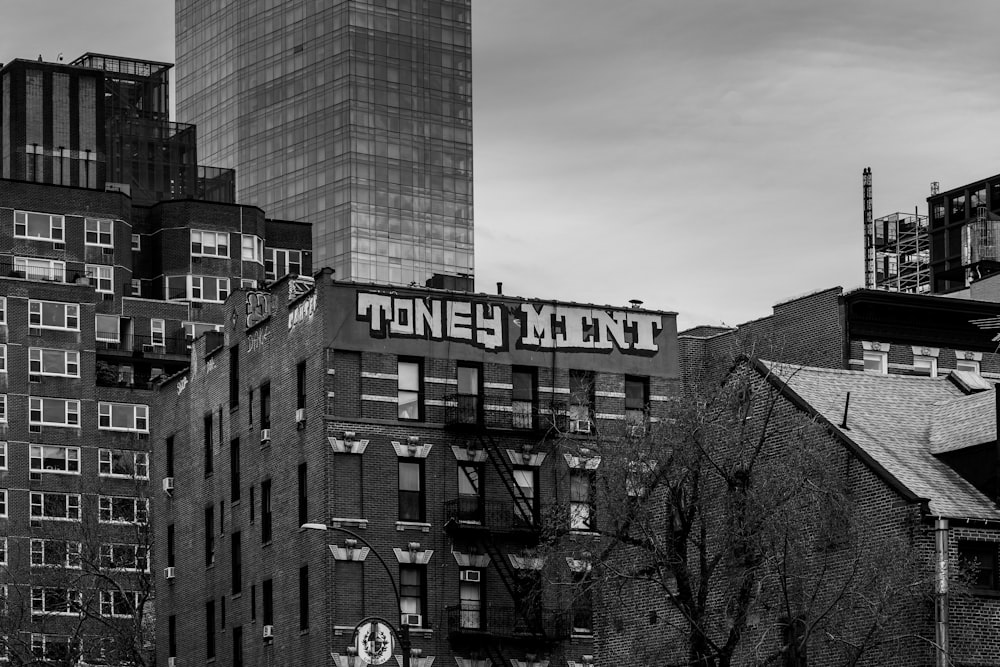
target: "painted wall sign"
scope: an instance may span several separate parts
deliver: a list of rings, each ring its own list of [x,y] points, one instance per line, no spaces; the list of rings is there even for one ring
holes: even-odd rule
[[[308,320],[311,320],[316,311],[318,300],[317,293],[313,293],[295,305],[293,309],[289,312],[288,321],[288,330],[291,331],[298,325]]]
[[[271,307],[270,294],[266,292],[246,292],[246,328],[250,328],[261,322],[271,316]]]
[[[248,333],[246,340],[247,344],[247,352],[250,353],[263,349],[267,342],[270,334],[270,326],[267,326],[260,329]]]
[[[662,315],[631,309],[616,310],[592,307],[523,302],[513,305],[491,303],[486,301],[411,297],[359,291],[357,295],[356,318],[369,324],[369,335],[376,338],[412,338],[466,343],[489,350],[509,350],[511,335],[516,349],[603,352],[615,350],[628,355],[653,356],[659,351],[657,336],[662,330]]]

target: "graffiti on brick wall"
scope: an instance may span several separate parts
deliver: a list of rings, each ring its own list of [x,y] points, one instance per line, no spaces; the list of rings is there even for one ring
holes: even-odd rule
[[[315,292],[300,302],[289,312],[288,321],[288,330],[291,331],[297,326],[302,323],[312,319],[316,311],[318,300]]]
[[[267,326],[260,329],[253,331],[248,334],[246,339],[247,345],[247,352],[250,353],[263,349],[267,342],[270,334],[270,326]]]
[[[507,350],[513,330],[515,348],[529,350],[554,349],[564,351],[608,352],[613,350],[636,355],[654,355],[659,349],[656,338],[663,327],[660,314],[628,309],[619,310],[582,306],[522,302],[515,305],[492,303],[488,301],[409,297],[358,291],[356,319],[369,324],[369,335],[376,338],[414,338],[441,341],[463,342],[489,350]]]
[[[258,292],[247,292],[246,297],[246,328],[249,329],[271,316],[271,307],[270,294],[266,292]]]

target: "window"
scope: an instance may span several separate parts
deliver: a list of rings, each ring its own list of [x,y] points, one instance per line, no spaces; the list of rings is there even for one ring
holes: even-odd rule
[[[970,586],[975,590],[1000,590],[997,573],[997,562],[998,544],[991,542],[969,541],[959,541],[958,548],[960,567],[968,574]]]
[[[80,542],[49,539],[32,539],[30,543],[30,563],[32,567],[54,567],[74,569],[81,569],[81,562],[82,546]]]
[[[65,282],[65,262],[56,260],[32,258],[15,257],[13,261],[15,276],[37,281]]]
[[[273,625],[273,583],[272,579],[264,579],[262,582],[262,623],[265,625]]]
[[[138,234],[131,234],[131,250],[136,252],[141,251],[141,236]]]
[[[149,468],[148,453],[140,451],[104,449],[102,447],[99,451],[99,475],[109,477],[144,479],[149,479]]]
[[[72,350],[37,348],[31,347],[29,351],[29,373],[35,375],[80,378],[80,355],[78,351]]]
[[[80,470],[80,449],[76,447],[49,445],[30,445],[29,449],[30,459],[30,472],[49,472],[79,474]]]
[[[308,522],[308,503],[307,480],[307,464],[304,462],[299,464],[298,469],[298,525],[302,525]]]
[[[222,331],[223,329],[222,325],[196,322],[182,322],[182,326],[185,331],[185,337],[189,340],[193,340],[198,338],[210,331]]]
[[[203,433],[204,476],[208,477],[214,474],[213,429],[213,413],[210,412],[205,415],[203,419],[204,428]]]
[[[219,302],[225,301],[229,294],[229,279],[209,276],[191,276],[191,285],[190,296],[192,300],[196,301]]]
[[[401,459],[398,464],[399,474],[399,521],[421,522],[425,521],[424,502],[424,463],[422,459]]]
[[[458,520],[462,521],[482,523],[483,519],[484,501],[483,468],[483,464],[461,462],[458,466]]]
[[[0,394],[0,423],[7,423],[7,394]]]
[[[270,542],[272,537],[271,489],[271,480],[265,480],[261,482],[261,538],[262,544],[266,544]]]
[[[634,430],[644,428],[649,406],[649,378],[625,376],[625,410],[626,424]]]
[[[421,364],[417,361],[409,361],[399,360],[398,365],[398,419],[417,420],[421,419],[422,413],[421,380]]]
[[[7,553],[7,538],[8,537],[4,536],[0,538],[0,566],[5,566],[8,564]],[[2,610],[3,600],[4,596],[0,595],[0,610]]]
[[[175,557],[176,539],[175,524],[171,523],[166,526],[166,563],[167,567],[175,567]]]
[[[572,616],[573,634],[593,634],[593,582],[588,571],[574,573],[575,594],[572,605]]]
[[[593,419],[593,410],[595,394],[595,383],[594,374],[589,371],[570,370],[569,378],[570,402],[570,421],[569,428],[570,432],[583,433],[590,433]]]
[[[481,570],[462,570],[460,581],[460,627],[470,629],[477,629],[482,627],[482,594],[481,581],[483,573]]]
[[[151,330],[151,345],[158,347],[165,347],[165,320],[154,318],[150,320]]]
[[[149,572],[149,559],[146,547],[134,544],[116,543],[100,544],[100,566],[105,569],[114,570],[123,570],[141,572]]]
[[[287,274],[300,274],[302,271],[302,258],[301,251],[272,248],[266,248],[264,257],[265,275],[265,279],[269,281],[274,281]]]
[[[271,412],[271,399],[270,384],[266,383],[261,386],[260,393],[260,402],[261,424],[261,429],[269,429],[271,426],[270,420]]]
[[[111,590],[100,590],[100,605],[101,615],[105,617],[130,618],[135,616],[140,607],[140,594],[136,591],[132,591],[113,589]]]
[[[174,436],[172,435],[165,438],[165,475],[168,477],[174,477]]]
[[[115,315],[96,314],[95,317],[95,336],[98,341],[117,343],[121,341],[121,335],[120,318]]]
[[[309,587],[308,566],[304,565],[299,568],[299,623],[300,631],[309,630]]]
[[[264,241],[259,237],[252,235],[242,235],[241,245],[242,249],[242,261],[248,261],[255,262],[260,264],[264,264]]]
[[[71,588],[55,587],[39,587],[33,586],[31,589],[33,614],[55,614],[66,615],[79,613],[82,606],[82,599],[80,591]]]
[[[980,362],[975,360],[957,359],[956,362],[956,370],[961,371],[973,372],[979,374],[980,372]]]
[[[7,313],[6,305],[7,305],[5,296],[0,297],[0,324],[6,324],[6,311]]]
[[[864,371],[883,374],[887,374],[887,353],[880,351],[864,350]]]
[[[14,236],[16,237],[57,242],[64,242],[65,217],[61,215],[57,215],[20,211],[14,211]]]
[[[224,232],[217,232],[197,230],[191,230],[191,256],[229,257],[229,234]]]
[[[232,667],[243,667],[244,663],[243,658],[243,635],[242,626],[235,626],[232,630]]]
[[[109,247],[113,247],[113,221],[106,219],[85,218],[85,244],[89,245]]]
[[[937,358],[929,356],[916,355],[913,360],[913,365],[914,369],[918,374],[927,375],[931,377],[937,377]]]
[[[149,433],[148,422],[148,406],[139,404],[128,404],[99,402],[99,429],[105,430],[126,431],[145,433]]]
[[[79,304],[33,300],[29,300],[29,326],[46,329],[79,331]]]
[[[86,273],[91,283],[95,288],[97,292],[113,293],[114,289],[113,282],[113,266],[102,265],[86,264]]]
[[[7,503],[7,498],[8,498],[6,489],[0,489],[0,518],[5,518],[8,516]]]
[[[230,347],[229,352],[229,402],[230,410],[239,407],[240,380],[240,369],[239,344]]]
[[[461,363],[456,367],[457,383],[457,395],[458,423],[475,424],[481,421],[482,410],[480,380],[481,376],[479,366]]]
[[[81,652],[80,639],[62,635],[31,633],[31,653],[35,658],[57,664],[76,664]]]
[[[7,441],[0,441],[0,470],[7,470]]]
[[[0,373],[7,373],[7,349],[6,344],[0,344]]]
[[[515,504],[515,517],[519,522],[532,526],[536,525],[537,507],[535,490],[537,486],[537,471],[533,468],[517,468],[513,470],[515,484],[518,492]]]
[[[537,386],[535,368],[515,367],[512,374],[512,427],[519,429],[532,429],[535,425],[536,401],[536,394]]]
[[[232,594],[235,595],[242,593],[242,563],[241,540],[241,531],[234,531],[231,535],[231,582]]]
[[[48,492],[30,492],[30,518],[80,521],[80,494],[75,494]]]
[[[303,360],[297,364],[296,371],[297,393],[297,400],[296,405],[297,409],[303,409],[306,405],[306,362]]]
[[[215,643],[215,600],[208,600],[205,607],[206,655],[207,659],[212,660],[216,658]]]
[[[239,501],[241,496],[240,455],[240,440],[237,438],[230,441],[230,482],[231,502],[235,503]]]
[[[46,398],[39,396],[30,396],[28,400],[28,424],[35,426],[47,426],[80,427],[80,401],[63,398]]]
[[[204,510],[204,549],[205,563],[206,567],[213,566],[215,559],[215,540],[214,517],[214,505],[207,505]]]
[[[570,473],[570,529],[575,530],[594,530],[593,471],[584,469],[572,469]]]
[[[425,616],[426,602],[425,594],[426,590],[426,574],[424,566],[400,565],[400,608],[401,614],[417,614],[421,618],[419,625],[423,627],[423,620]]]
[[[146,524],[148,516],[148,500],[140,498],[117,496],[103,496],[99,496],[99,521],[106,523],[131,523]]]

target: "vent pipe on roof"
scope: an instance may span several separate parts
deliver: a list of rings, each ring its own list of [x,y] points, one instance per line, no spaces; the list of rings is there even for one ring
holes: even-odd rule
[[[848,414],[850,398],[850,392],[847,392],[842,422],[839,427],[846,430],[850,430],[848,423]]]
[[[496,283],[497,287],[497,294],[502,296],[503,292],[503,283],[499,281]]]

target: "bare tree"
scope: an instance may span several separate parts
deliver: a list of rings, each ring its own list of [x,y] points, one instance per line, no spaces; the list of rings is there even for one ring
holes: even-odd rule
[[[548,582],[562,586],[563,597],[579,608],[591,585],[599,594],[599,655],[627,657],[631,664],[727,666],[731,665],[882,664],[887,656],[925,657],[929,651],[932,585],[916,505],[883,507],[862,488],[869,470],[822,425],[794,406],[768,378],[765,367],[741,357],[721,384],[692,388],[671,408],[669,418],[632,424],[588,440],[563,439],[565,452],[593,459],[593,516],[581,526],[579,499],[572,496],[550,518],[544,546]]]

